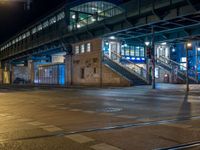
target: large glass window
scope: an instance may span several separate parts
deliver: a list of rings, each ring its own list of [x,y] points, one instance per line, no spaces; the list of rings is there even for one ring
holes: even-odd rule
[[[137,46],[135,48],[135,56],[138,57],[140,56],[140,48],[141,47]]]
[[[140,57],[144,57],[145,55],[144,47],[140,47]]]
[[[134,46],[130,46],[130,56],[135,56],[135,51]]]
[[[130,52],[129,47],[126,47],[125,50],[125,55],[128,56],[130,55]]]
[[[120,8],[111,3],[103,1],[94,1],[92,2],[87,2],[72,8],[71,7],[70,14],[70,29],[79,28],[84,26],[88,24],[90,24],[96,21],[102,20],[105,18],[114,16],[123,12],[124,11]]]

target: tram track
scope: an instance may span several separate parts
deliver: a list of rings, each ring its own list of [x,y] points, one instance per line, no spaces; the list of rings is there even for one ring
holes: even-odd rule
[[[131,128],[135,128],[151,126],[164,125],[166,125],[176,123],[181,123],[181,122],[193,120],[200,119],[200,116],[194,116],[189,118],[187,117],[180,119],[163,120],[157,121],[153,121],[137,123],[129,123],[116,125],[103,127],[99,128],[91,128],[79,130],[71,131],[65,131],[65,130],[53,133],[46,134],[42,135],[34,136],[24,137],[9,139],[1,139],[0,142],[18,141],[36,139],[42,138],[57,137],[55,136],[59,137],[76,134],[82,134],[86,133],[99,132],[117,130]],[[178,148],[180,147],[187,146],[196,146],[196,145],[200,146],[200,141],[197,141],[197,142],[180,145],[177,146],[177,148],[177,149],[169,149],[171,148],[155,149],[158,150],[179,150]]]
[[[194,142],[188,143],[176,145],[176,146],[162,148],[154,149],[155,150],[188,150],[186,149],[190,150],[189,149],[198,147],[200,150],[200,141],[196,141]]]

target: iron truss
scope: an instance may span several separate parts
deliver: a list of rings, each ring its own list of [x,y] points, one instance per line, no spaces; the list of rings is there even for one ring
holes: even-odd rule
[[[141,42],[143,42],[143,44],[146,39],[151,39],[152,33],[152,29],[154,29],[155,35],[155,41],[157,42],[161,42],[165,41],[168,42],[177,43],[184,42],[190,40],[200,40],[200,12],[198,12],[191,15],[181,16],[174,18],[176,19],[166,20],[161,20],[157,22],[147,24],[135,27],[130,28],[120,31],[108,34],[105,36],[115,36],[123,40],[129,41],[131,40],[135,40]]]

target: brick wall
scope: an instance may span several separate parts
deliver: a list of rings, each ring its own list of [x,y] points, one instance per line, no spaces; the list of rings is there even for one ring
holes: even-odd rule
[[[72,75],[72,81],[73,85],[83,86],[99,86],[102,84],[108,86],[128,86],[130,85],[129,81],[128,81],[118,74],[102,64],[101,63],[102,42],[102,40],[100,39],[94,39],[92,40],[86,41],[74,44],[73,46],[74,54],[72,57],[72,74],[70,69],[71,63],[70,56],[66,56],[67,76],[67,82],[70,83],[71,81],[71,73]],[[91,43],[91,51],[77,54],[75,50],[77,45],[81,45]]]

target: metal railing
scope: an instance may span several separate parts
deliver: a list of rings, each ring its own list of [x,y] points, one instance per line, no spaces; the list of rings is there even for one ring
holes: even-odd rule
[[[173,69],[175,67],[179,68],[177,70],[178,73],[182,75],[186,78],[186,71],[183,71],[188,69],[187,68],[187,67],[184,66],[179,64],[179,63],[172,60],[168,58],[161,56],[160,55],[157,59],[157,62],[161,63],[170,68],[171,69]],[[189,79],[193,80],[197,82],[196,77],[196,75],[195,77],[196,73],[195,71],[190,69],[189,72]],[[182,68],[183,70],[179,70]]]
[[[147,83],[148,81],[148,75],[147,70],[142,67],[141,67],[133,62],[125,58],[124,58],[119,54],[115,52],[111,51],[111,55],[113,55],[110,57],[114,57],[117,59],[110,58],[108,55],[104,54],[104,59],[105,57],[116,63],[130,72],[134,74],[138,77],[146,81]],[[124,63],[123,64],[121,60],[123,60]]]

